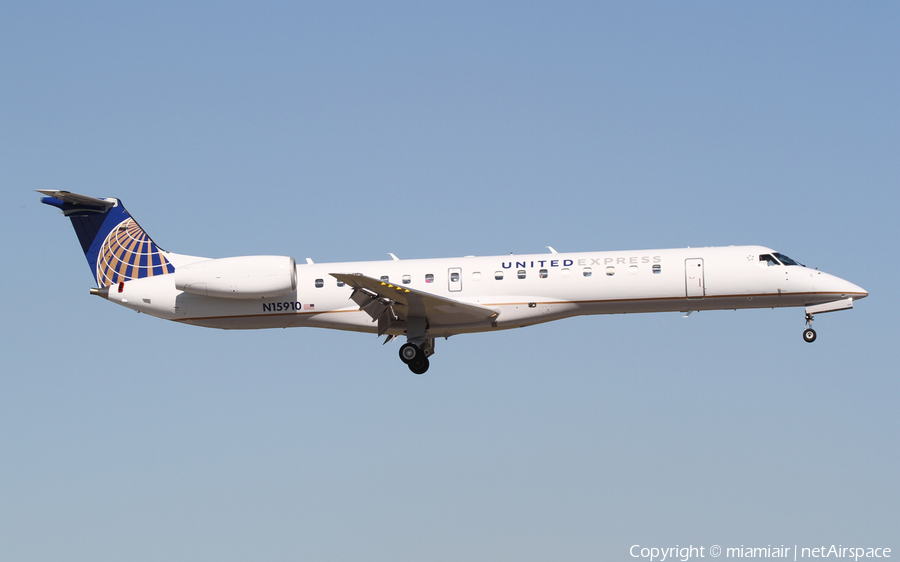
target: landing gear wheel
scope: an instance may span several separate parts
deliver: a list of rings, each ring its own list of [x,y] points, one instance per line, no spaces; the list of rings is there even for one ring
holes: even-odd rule
[[[803,333],[803,338],[807,343],[811,343],[815,341],[817,337],[815,330],[811,328],[806,328]]]
[[[421,350],[415,345],[411,343],[407,343],[400,347],[399,354],[400,358],[405,364],[409,365],[418,355],[422,354]]]
[[[410,371],[417,375],[421,375],[425,373],[428,369],[430,364],[428,358],[421,354],[421,355],[412,360],[408,364]]]

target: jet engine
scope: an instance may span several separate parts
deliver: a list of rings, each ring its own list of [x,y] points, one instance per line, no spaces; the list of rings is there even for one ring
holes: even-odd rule
[[[241,299],[254,299],[266,297],[276,297],[295,291],[297,287],[296,264],[294,258],[282,256],[243,256],[202,261],[179,267],[174,272],[176,289],[197,295],[215,297]]]

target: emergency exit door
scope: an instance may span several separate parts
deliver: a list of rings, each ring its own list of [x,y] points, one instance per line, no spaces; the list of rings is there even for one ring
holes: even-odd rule
[[[703,259],[699,258],[691,258],[685,260],[685,275],[686,297],[690,299],[701,299],[705,297],[705,290],[704,267]]]
[[[449,291],[457,292],[462,290],[462,281],[461,277],[462,273],[462,268],[450,268],[448,271]]]

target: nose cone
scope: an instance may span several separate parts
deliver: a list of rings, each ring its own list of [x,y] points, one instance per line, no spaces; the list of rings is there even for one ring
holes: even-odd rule
[[[851,282],[829,274],[823,274],[826,278],[822,288],[827,292],[832,293],[839,293],[841,298],[851,298],[854,300],[858,300],[868,296],[868,292],[861,287]]]
[[[849,288],[848,291],[850,295],[854,300],[858,300],[864,298],[868,296],[868,292],[862,288],[850,282],[846,282]]]

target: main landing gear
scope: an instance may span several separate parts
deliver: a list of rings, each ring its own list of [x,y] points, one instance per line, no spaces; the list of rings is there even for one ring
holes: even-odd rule
[[[812,327],[813,315],[809,313],[806,313],[806,328],[803,332],[803,338],[807,343],[811,343],[815,341],[817,337],[816,331]]]
[[[399,353],[400,358],[409,368],[412,373],[419,375],[423,374],[428,370],[429,366],[428,356],[434,353],[434,339],[429,339],[419,345],[409,342],[401,346]]]

